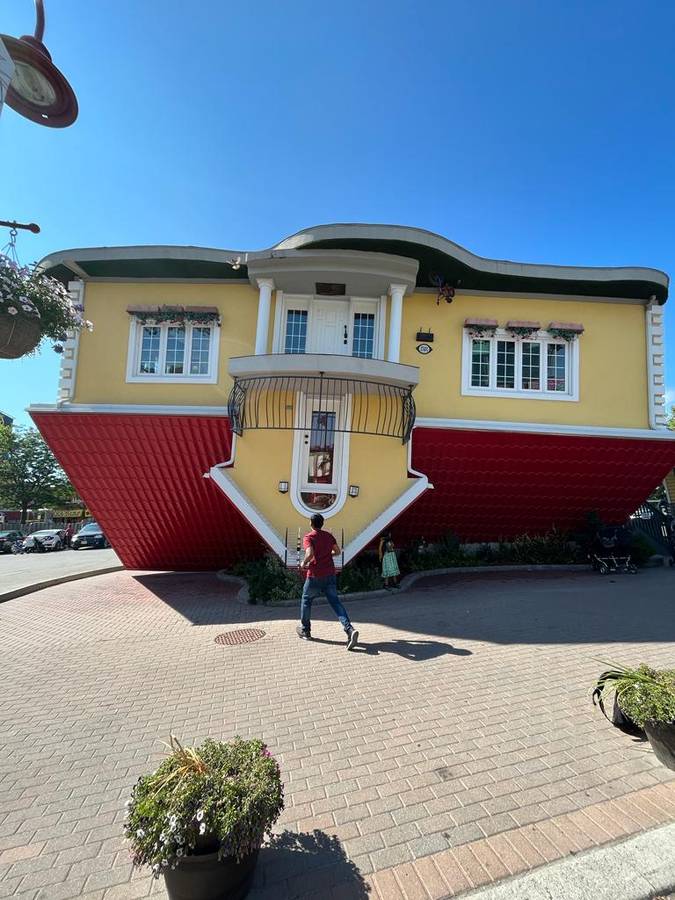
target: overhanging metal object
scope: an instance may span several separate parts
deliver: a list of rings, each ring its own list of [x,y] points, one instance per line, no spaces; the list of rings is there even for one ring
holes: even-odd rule
[[[399,438],[404,444],[409,440],[415,421],[416,409],[411,386],[406,387],[364,380],[320,376],[279,376],[235,378],[228,402],[233,431],[241,436],[246,429],[312,430],[313,413],[325,407],[336,411],[335,420],[330,431],[358,434],[366,434]]]

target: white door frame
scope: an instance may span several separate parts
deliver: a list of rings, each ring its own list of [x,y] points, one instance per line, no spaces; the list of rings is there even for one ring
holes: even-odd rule
[[[310,429],[303,428],[299,418],[302,409],[308,414],[311,427],[311,412],[318,411],[319,396],[311,397],[298,390],[295,403],[296,416],[292,456],[290,495],[294,508],[304,516],[310,516],[318,511],[326,520],[338,513],[342,508],[346,499],[349,468],[349,432],[335,431],[334,456],[334,481],[329,490],[325,490],[326,485],[318,485],[322,490],[316,491],[317,485],[307,485],[307,470],[309,454],[305,440],[309,441]],[[342,398],[327,400],[322,397],[321,410],[336,413],[336,422],[349,422],[351,414],[351,396],[347,395]],[[312,510],[303,503],[301,493],[311,491],[337,494],[335,502],[328,510]]]

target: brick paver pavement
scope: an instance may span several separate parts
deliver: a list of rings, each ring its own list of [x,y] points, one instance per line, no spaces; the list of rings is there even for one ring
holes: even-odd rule
[[[121,833],[123,802],[137,777],[156,764],[171,730],[190,743],[207,737],[262,736],[279,758],[286,785],[286,808],[271,849],[263,851],[252,898],[333,897],[442,897],[667,821],[675,811],[672,776],[644,746],[612,729],[589,703],[589,689],[604,660],[672,665],[675,630],[672,571],[651,569],[635,577],[604,579],[592,574],[460,575],[424,580],[409,594],[354,603],[350,610],[364,643],[354,654],[345,652],[340,629],[325,606],[316,609],[312,644],[296,639],[294,610],[242,606],[233,599],[234,589],[207,575],[108,575],[53,588],[0,605],[0,898],[132,898],[164,890],[144,872],[133,873]],[[253,623],[267,632],[257,643],[231,647],[215,644],[216,634]]]

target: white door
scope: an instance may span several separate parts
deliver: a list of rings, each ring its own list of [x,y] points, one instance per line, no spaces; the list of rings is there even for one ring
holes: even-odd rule
[[[351,336],[349,324],[349,314],[350,306],[348,301],[334,300],[314,300],[311,305],[310,318],[310,332],[306,352],[347,355],[351,355]]]

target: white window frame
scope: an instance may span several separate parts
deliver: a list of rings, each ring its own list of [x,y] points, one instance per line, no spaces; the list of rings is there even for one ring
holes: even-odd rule
[[[210,327],[211,331],[209,349],[209,369],[207,374],[191,375],[185,372],[173,375],[164,373],[168,330],[169,327],[176,327],[176,323],[166,322],[151,324],[132,316],[130,326],[127,357],[126,383],[215,384],[218,380],[220,327],[215,319],[211,322],[185,322],[186,336],[186,366],[189,367],[189,355],[192,343],[192,331],[194,327]],[[144,326],[160,328],[159,373],[143,373],[139,372],[143,329]]]
[[[375,317],[373,352],[373,359],[383,360],[385,352],[385,327],[386,297],[369,298],[355,297],[336,297],[335,300],[345,301],[349,303],[349,354],[344,354],[347,358],[352,356],[354,322],[354,313],[359,312],[373,313]],[[323,296],[288,294],[277,290],[272,353],[285,354],[285,343],[287,312],[291,309],[308,310],[307,331],[308,341],[312,334],[312,304],[314,300],[323,301],[332,299]],[[317,352],[306,346],[305,353]]]
[[[308,430],[300,427],[302,423],[298,420],[297,416],[301,410],[309,410],[316,397],[311,397],[300,391],[296,396],[296,417],[294,437],[290,495],[293,506],[304,517],[310,516],[318,512],[326,519],[336,515],[342,508],[346,500],[349,468],[349,445],[350,434],[346,432],[336,431],[334,449],[334,471],[336,479],[333,485],[307,485],[308,450],[304,442]],[[336,501],[330,508],[323,510],[312,509],[304,504],[301,496],[303,492],[328,493],[336,493]],[[331,401],[327,404],[336,412],[336,421],[350,421],[351,411],[351,397],[347,395],[341,399]],[[344,404],[346,409],[339,408]]]
[[[468,329],[464,329],[462,351],[461,395],[465,396],[506,398],[571,402],[579,402],[579,339],[568,342],[561,339],[552,338],[546,331],[540,331],[528,339],[515,338],[505,329],[497,329],[494,335],[481,338],[490,342],[490,387],[475,387],[471,383],[472,343],[474,339],[470,334]],[[566,364],[567,390],[563,392],[546,390],[522,390],[522,346],[524,342],[540,343],[541,384],[546,384],[547,344],[562,345],[566,347]],[[515,388],[496,388],[497,344],[501,340],[514,340],[516,345],[515,374]]]

